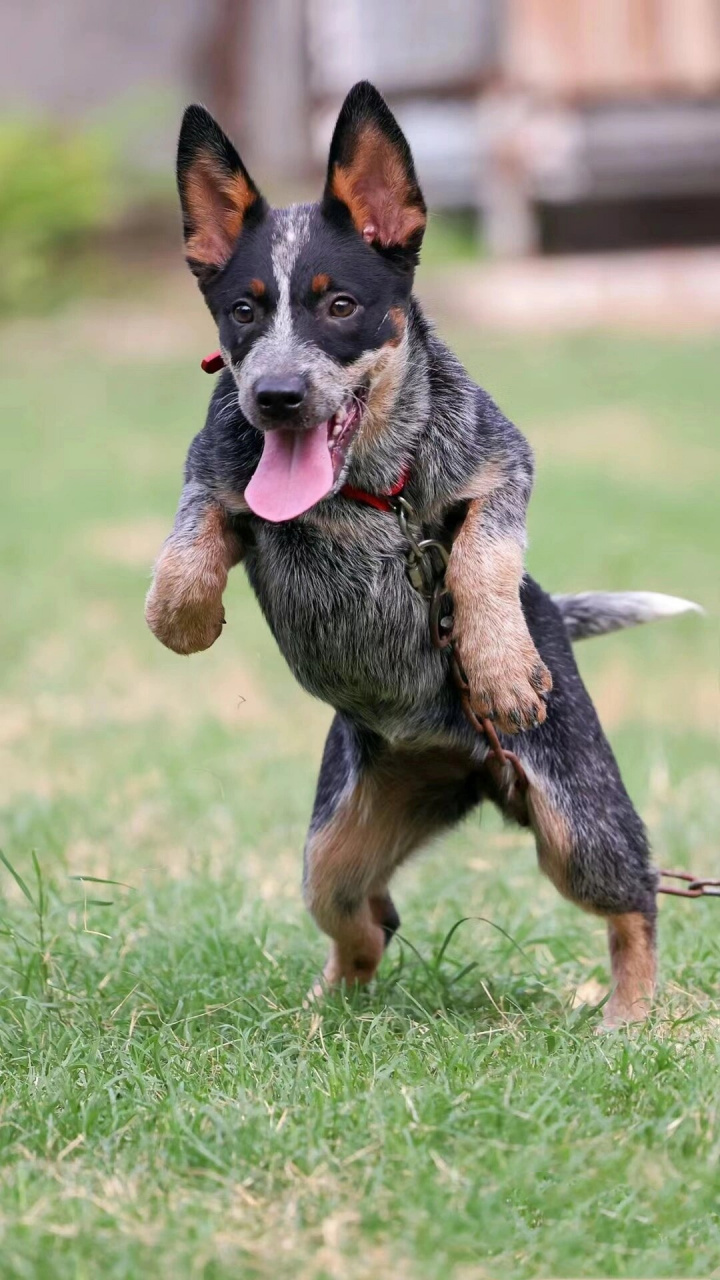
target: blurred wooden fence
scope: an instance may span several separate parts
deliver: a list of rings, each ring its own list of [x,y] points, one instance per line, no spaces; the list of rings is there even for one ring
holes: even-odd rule
[[[502,70],[509,81],[518,87],[555,98],[596,98],[680,95],[705,96],[720,90],[720,5],[717,0],[507,0],[507,35]]]
[[[290,197],[301,182],[321,180],[330,134],[341,98],[356,78],[369,77],[386,93],[410,139],[428,200],[436,206],[478,209],[485,241],[495,253],[523,252],[542,242],[539,214],[554,205],[683,197],[720,198],[720,0],[155,0],[34,0],[25,4],[0,3],[0,113],[43,112],[56,118],[132,116],[131,103],[139,124],[126,127],[128,152],[145,166],[170,173],[181,105],[196,96],[205,101],[232,133],[259,181],[274,180],[276,198]]]

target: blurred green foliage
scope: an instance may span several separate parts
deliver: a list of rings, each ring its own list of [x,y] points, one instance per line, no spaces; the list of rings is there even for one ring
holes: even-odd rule
[[[77,283],[84,251],[92,235],[109,224],[115,212],[114,149],[99,132],[65,130],[52,122],[6,119],[0,121],[0,240],[3,246],[3,269],[0,275],[0,313],[43,310],[63,299]]]
[[[479,232],[479,226],[475,214],[468,210],[449,210],[437,211],[430,209],[427,228],[422,247],[421,260],[424,267],[439,268],[465,261],[476,261],[484,256],[485,250]]]

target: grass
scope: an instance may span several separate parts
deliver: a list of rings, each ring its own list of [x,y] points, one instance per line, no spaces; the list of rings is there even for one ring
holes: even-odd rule
[[[325,948],[300,905],[299,858],[328,713],[294,687],[238,571],[230,588],[224,638],[205,656],[182,661],[158,647],[141,620],[148,567],[173,513],[186,444],[202,418],[209,386],[196,367],[210,333],[189,337],[180,314],[129,318],[111,309],[6,331],[0,381],[6,484],[0,519],[0,582],[5,606],[0,644],[0,881],[5,893],[0,936],[0,1243],[3,1277],[308,1277],[491,1278],[720,1275],[720,1070],[718,1005],[720,904],[662,902],[662,992],[649,1027],[598,1039],[596,1011],[608,979],[602,924],[564,904],[537,872],[529,840],[485,814],[430,850],[398,879],[403,931],[372,990],[306,1012],[301,1002]],[[720,381],[715,340],[664,341],[599,335],[494,341],[454,334],[459,351],[536,444],[540,472],[531,514],[531,569],[553,589],[636,586],[700,598],[713,614],[589,643],[578,654],[661,861],[717,873],[720,783],[717,743],[717,465],[714,412]]]

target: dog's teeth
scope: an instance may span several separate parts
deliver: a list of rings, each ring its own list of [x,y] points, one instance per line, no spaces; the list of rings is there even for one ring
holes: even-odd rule
[[[353,419],[353,407],[352,402],[340,407],[333,415],[330,420],[330,440],[335,442]]]

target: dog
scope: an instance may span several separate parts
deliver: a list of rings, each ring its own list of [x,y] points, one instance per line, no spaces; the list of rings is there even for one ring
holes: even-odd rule
[[[645,1017],[656,985],[656,878],[645,834],[576,666],[570,641],[695,607],[687,602],[643,592],[550,597],[524,570],[525,516],[534,477],[530,446],[432,330],[411,290],[427,217],[408,142],[378,91],[362,81],[346,96],[332,137],[324,195],[319,203],[270,210],[227,136],[201,106],[186,109],[179,141],[177,171],[187,261],[217,323],[223,364],[205,425],[191,444],[175,526],[160,553],[146,605],[147,623],[163,644],[184,655],[214,644],[224,627],[223,594],[230,568],[241,561],[276,641],[301,686],[336,709],[325,747],[304,857],[304,895],[317,924],[331,939],[330,957],[313,991],[370,981],[400,920],[387,888],[395,870],[411,853],[487,799],[535,835],[540,867],[564,897],[607,920],[614,989],[603,1016],[609,1027]],[[427,601],[407,575],[408,527],[397,524],[392,503],[400,492],[421,536],[449,549],[445,581],[454,602],[454,635],[474,714],[493,722],[504,748],[513,747],[527,782],[491,753],[486,735],[472,730],[449,672],[449,653],[431,644]]]

